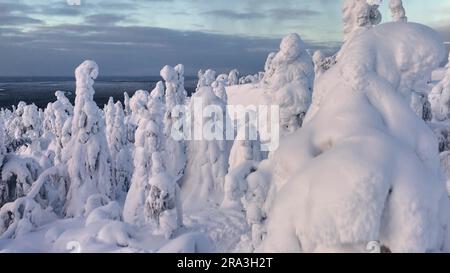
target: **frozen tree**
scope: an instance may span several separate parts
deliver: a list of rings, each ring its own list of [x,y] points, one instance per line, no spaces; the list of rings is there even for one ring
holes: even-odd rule
[[[61,192],[61,185],[65,186],[63,179],[67,177],[65,165],[59,165],[50,168],[43,172],[34,182],[25,195],[9,203],[2,205],[0,212],[0,238],[16,238],[25,234],[48,222],[55,220],[57,215],[55,213],[61,213],[63,210],[63,204],[65,196],[65,192]],[[55,185],[59,186],[59,190],[53,191]]]
[[[113,180],[117,186],[117,198],[121,200],[124,199],[127,192],[130,186],[133,169],[132,160],[131,147],[127,138],[127,128],[126,130],[124,111],[120,101],[115,104],[115,115],[111,132],[111,137],[109,138],[111,142],[110,147],[112,162],[112,172]]]
[[[131,143],[135,143],[135,133],[137,129],[139,123],[141,119],[147,115],[148,111],[147,107],[149,99],[149,93],[144,90],[137,90],[133,96],[129,100],[129,104],[130,114],[126,116],[127,133],[128,139]],[[126,110],[126,104],[125,107]]]
[[[24,106],[23,110],[22,121],[23,125],[25,128],[25,133],[24,135],[33,141],[35,141],[39,139],[39,138],[42,134],[42,117],[37,106],[34,104],[30,104],[32,105],[28,105]]]
[[[228,76],[228,81],[227,85],[230,86],[237,85],[239,82],[239,71],[236,69],[232,69],[234,70],[231,70]]]
[[[325,57],[322,51],[318,50],[316,51],[315,51],[312,57],[312,58],[314,65],[315,76],[316,80],[325,72],[325,70],[322,65],[324,65],[323,64]]]
[[[107,140],[105,134],[105,127],[100,110],[93,100],[94,92],[93,85],[98,73],[98,67],[96,63],[92,61],[85,61],[75,70],[76,84],[76,94],[74,114],[72,122],[72,137],[71,141],[67,146],[64,151],[67,161],[68,171],[70,178],[70,185],[67,198],[66,213],[67,216],[81,216],[84,212],[84,205],[89,196],[93,194],[103,194],[113,199],[115,195],[115,185],[112,184],[111,177],[111,162]]]
[[[0,206],[8,202],[12,202],[18,198],[23,197],[30,191],[32,184],[38,177],[42,170],[38,162],[34,158],[14,154],[12,153],[4,158],[4,163],[2,167],[1,172],[2,182],[1,180],[2,196],[0,201]]]
[[[229,163],[229,172],[241,164],[246,161],[254,161],[258,162],[262,160],[262,157],[260,139],[255,124],[251,124],[247,118],[244,128],[239,128],[237,131],[237,135],[233,145],[230,152]]]
[[[402,0],[390,0],[389,3],[389,7],[393,21],[398,22],[407,22],[407,19],[405,10],[403,6]]]
[[[370,28],[374,25],[380,24],[382,18],[381,14],[378,9],[381,0],[344,0],[343,5],[342,11],[343,15],[344,31],[344,42],[348,40],[356,33],[358,33],[362,30]]]
[[[174,231],[182,226],[182,213],[180,197],[180,189],[173,177],[167,174],[164,165],[161,154],[155,151],[152,155],[152,176],[148,182],[150,190],[145,203],[145,211],[146,221],[155,223],[158,231],[165,235],[166,238],[171,238]]]
[[[0,167],[3,167],[5,161],[5,157],[7,153],[5,144],[6,130],[5,130],[3,117],[1,117],[0,120]],[[9,201],[9,187],[7,182],[2,179],[0,181],[0,207],[4,204]]]
[[[211,84],[211,86],[215,95],[222,99],[226,103],[228,99],[227,98],[226,87],[228,83],[228,76],[224,74],[220,75],[219,75],[215,81]]]
[[[241,199],[245,195],[248,188],[248,183],[247,179],[249,175],[257,170],[258,163],[262,160],[261,146],[259,136],[255,126],[255,124],[250,123],[248,118],[242,128],[238,129],[236,138],[230,152],[228,173],[225,178],[224,187],[225,196],[221,207],[228,208],[242,209]]]
[[[175,121],[183,119],[183,116],[176,110],[175,106],[183,106],[186,101],[186,91],[184,88],[184,79],[183,74],[184,69],[182,65],[178,65],[177,67],[173,68],[169,66],[165,66],[160,73],[165,82],[166,89],[165,91],[165,114],[163,115],[164,121],[165,152],[164,153],[165,160],[164,161],[168,173],[174,177],[180,177],[184,171],[186,164],[186,145],[183,140],[175,139],[172,134],[172,131]],[[162,84],[158,84],[153,92],[155,95],[155,104],[159,101],[162,102],[162,96],[164,93],[162,89]]]
[[[134,164],[134,171],[132,176],[131,185],[126,198],[123,215],[125,221],[131,224],[142,225],[146,224],[146,218],[144,213],[145,203],[150,192],[150,188],[148,182],[152,175],[152,153],[163,151],[165,141],[163,131],[162,117],[163,113],[162,103],[157,96],[151,99],[147,110],[143,113],[138,125],[135,138]]]
[[[124,92],[124,112],[125,116],[127,116],[131,115],[130,98],[127,92]]]
[[[315,252],[366,251],[367,242],[378,241],[385,251],[398,252],[434,252],[448,249],[449,200],[439,161],[437,140],[427,124],[412,111],[405,93],[414,82],[424,74],[431,73],[441,62],[445,52],[442,40],[434,30],[418,24],[408,23],[388,23],[374,27],[348,41],[341,50],[335,67],[322,75],[315,87],[312,105],[309,109],[302,129],[285,138],[278,149],[259,170],[273,174],[271,190],[267,196],[272,196],[262,208],[271,208],[267,212],[267,234],[263,239],[262,249],[266,251],[297,252]]]
[[[202,138],[193,140],[188,142],[188,154],[186,171],[182,181],[182,193],[183,207],[195,210],[207,206],[217,206],[222,202],[223,194],[224,179],[228,169],[229,146],[225,138],[224,126],[226,117],[226,107],[225,102],[215,95],[211,87],[203,86],[198,89],[191,99],[190,110],[193,114],[196,107],[214,107],[214,112],[209,115],[194,115],[193,120],[194,126],[198,126],[201,131],[205,126],[209,126],[211,130],[215,132],[214,136],[208,135],[206,140],[204,133]]]
[[[211,69],[207,69],[203,74],[203,71],[201,69],[198,73],[199,82],[198,80],[197,89],[198,89],[201,87],[207,86],[211,86],[211,84],[215,81],[216,77],[216,73],[215,71]]]
[[[174,67],[174,68],[177,73],[177,101],[179,105],[184,105],[186,102],[187,95],[187,91],[185,89],[184,84],[185,80],[184,75],[184,65],[180,64],[179,64]]]
[[[291,34],[283,38],[280,47],[280,51],[274,54],[270,54],[266,63],[266,69],[265,74],[261,84],[262,87],[269,90],[268,95],[268,104],[278,104],[280,107],[280,119],[282,134],[287,134],[292,132],[299,128],[302,124],[304,116],[310,104],[314,78],[314,66],[311,57],[306,51],[306,46],[298,34]]]
[[[105,106],[103,111],[104,115],[105,123],[105,132],[110,150],[111,150],[112,140],[113,135],[112,133],[114,125],[115,115],[115,108],[114,101],[112,97],[110,97],[107,104]]]
[[[433,120],[438,121],[442,121],[447,120],[450,116],[450,67],[446,69],[444,78],[438,83],[433,87],[428,97],[429,102],[430,101],[431,105]]]
[[[54,160],[56,164],[61,163],[62,157],[62,151],[65,143],[67,143],[67,138],[70,138],[71,122],[71,117],[73,114],[73,107],[70,102],[67,98],[62,91],[56,91],[55,95],[57,99],[54,103],[49,103],[47,107],[44,112],[44,130],[47,134],[47,138],[51,139],[48,150],[55,152]]]
[[[52,212],[44,210],[41,207],[34,199],[24,197],[16,200],[15,202],[9,203],[1,207],[0,212],[0,239],[14,239],[32,231],[43,224],[55,220],[56,216]]]

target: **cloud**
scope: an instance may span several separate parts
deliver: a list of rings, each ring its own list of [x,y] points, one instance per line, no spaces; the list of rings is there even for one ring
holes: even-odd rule
[[[309,18],[321,15],[323,14],[319,11],[307,9],[296,9],[280,8],[276,8],[274,9],[267,10],[270,17],[280,20],[296,20],[304,18]]]
[[[0,18],[0,24],[2,25],[9,26],[22,25],[39,24],[43,24],[45,23],[41,20],[26,16],[10,15],[1,15]]]
[[[85,18],[85,22],[89,24],[96,25],[113,25],[123,21],[128,17],[125,16],[113,14],[93,14],[95,15],[90,15],[86,17]]]
[[[44,73],[50,75],[71,75],[75,66],[85,59],[94,59],[99,63],[102,69],[102,75],[158,75],[160,69],[166,64],[173,64],[182,63],[186,65],[187,73],[193,75],[201,68],[211,68],[224,72],[236,67],[244,73],[252,73],[262,70],[268,53],[277,49],[279,45],[279,39],[222,35],[191,31],[179,31],[160,28],[146,27],[132,27],[112,25],[82,25],[66,24],[66,25],[38,27],[25,35],[19,30],[10,29],[7,36],[1,37],[0,50],[5,56],[0,64],[0,75],[40,75]]]
[[[237,12],[237,11],[221,9],[222,10],[215,10],[204,12],[203,11],[202,15],[210,16],[214,16],[221,17],[229,19],[246,20],[258,19],[267,17],[264,14],[256,12]]]

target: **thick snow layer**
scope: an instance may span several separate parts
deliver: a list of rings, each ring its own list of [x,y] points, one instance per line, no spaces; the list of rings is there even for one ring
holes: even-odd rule
[[[282,140],[279,150],[271,156],[276,194],[268,218],[267,234],[262,249],[266,251],[363,251],[369,241],[378,241],[392,252],[438,251],[443,249],[446,235],[449,211],[448,198],[440,168],[436,140],[428,126],[411,111],[406,98],[417,78],[430,73],[443,60],[444,50],[442,41],[434,31],[424,26],[410,23],[388,23],[376,27],[352,38],[339,53],[337,64],[324,74],[317,84],[304,127],[292,135]]]

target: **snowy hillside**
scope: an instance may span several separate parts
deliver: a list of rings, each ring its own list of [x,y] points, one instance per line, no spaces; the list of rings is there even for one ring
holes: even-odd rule
[[[374,244],[381,252],[450,252],[450,65],[438,67],[446,57],[443,39],[433,30],[426,26],[408,21],[401,0],[391,0],[388,4],[392,14],[392,22],[383,22],[378,8],[382,1],[346,0],[343,7],[344,43],[336,54],[329,56],[320,51],[312,52],[299,34],[289,34],[281,40],[279,50],[269,54],[262,72],[242,77],[236,69],[222,75],[210,69],[199,71],[197,91],[189,97],[184,84],[185,68],[182,64],[162,67],[160,80],[152,91],[138,90],[131,98],[125,92],[123,102],[110,99],[103,109],[94,102],[95,83],[102,69],[92,60],[85,61],[76,68],[76,98],[73,106],[62,91],[55,91],[55,100],[44,109],[23,103],[0,110],[0,252],[137,252],[141,253],[238,252],[369,252]]]

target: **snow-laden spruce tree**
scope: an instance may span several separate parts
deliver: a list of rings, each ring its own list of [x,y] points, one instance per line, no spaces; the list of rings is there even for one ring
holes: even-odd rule
[[[215,71],[211,69],[207,69],[204,73],[201,69],[198,73],[198,75],[199,81],[198,79],[197,89],[198,89],[205,86],[211,86],[211,84],[215,81],[216,77],[216,73]]]
[[[193,114],[193,139],[188,142],[187,164],[185,172],[181,182],[183,207],[187,209],[194,210],[212,206],[219,206],[223,199],[224,189],[224,179],[228,169],[229,145],[225,138],[226,107],[225,102],[215,95],[210,86],[201,86],[192,97],[190,101],[190,113],[198,113],[196,109],[210,107],[209,110],[215,110],[210,113]]]
[[[5,160],[5,156],[7,155],[6,144],[5,146],[6,131],[4,123],[3,117],[0,117],[0,168],[2,168]],[[9,186],[7,182],[2,179],[0,181],[0,207],[4,204],[9,201]]]
[[[393,21],[398,22],[407,22],[407,19],[405,9],[404,9],[402,0],[390,0],[389,3],[389,7]]]
[[[23,107],[22,123],[25,129],[25,133],[22,135],[28,138],[33,142],[38,141],[43,132],[43,127],[42,125],[43,121],[41,111],[35,104],[30,104],[32,105],[27,105]]]
[[[62,91],[56,91],[55,95],[57,99],[54,103],[49,103],[47,107],[44,112],[44,130],[46,135],[45,137],[50,139],[50,143],[47,150],[54,152],[54,160],[55,164],[62,163],[62,151],[65,143],[66,143],[63,139],[65,136],[70,138],[71,122],[71,118],[73,114],[73,107],[70,102]],[[65,131],[65,129],[69,129],[69,132]]]
[[[268,161],[262,162],[258,171],[272,173],[272,196],[263,207],[268,208],[267,221],[267,232],[261,249],[267,251],[297,252],[334,251],[365,251],[369,242],[376,241],[387,251],[404,252],[448,251],[449,221],[450,213],[448,195],[440,167],[437,140],[426,123],[411,110],[405,91],[422,75],[429,74],[437,67],[444,57],[444,46],[442,40],[435,31],[422,25],[410,23],[386,23],[370,29],[348,41],[341,50],[336,65],[321,77],[315,87],[312,104],[301,130],[281,140],[281,145]]]
[[[182,119],[181,113],[177,110],[179,106],[184,106],[186,101],[186,91],[184,88],[184,67],[181,65],[177,65],[176,67],[166,66],[161,70],[160,74],[165,82],[165,113],[163,117],[164,119],[164,131],[165,141],[164,145],[165,149],[164,154],[164,163],[167,169],[167,172],[174,177],[178,177],[183,174],[186,164],[186,145],[184,140],[180,139],[175,139],[173,136],[173,131],[174,123]],[[158,83],[156,88],[152,93],[158,101],[163,102],[164,89],[162,84]]]
[[[174,68],[177,73],[177,96],[178,102],[180,105],[184,105],[186,103],[187,93],[187,92],[185,88],[185,82],[184,71],[185,69],[183,64],[179,64],[174,67]]]
[[[361,32],[362,31],[380,23],[382,19],[381,13],[378,8],[382,0],[344,0],[342,10],[343,15],[344,33],[344,42],[348,41],[353,35]]]
[[[283,38],[278,52],[270,54],[266,63],[266,71],[260,87],[266,90],[264,95],[267,96],[267,105],[271,105],[276,104],[280,106],[280,124],[282,134],[292,133],[302,125],[303,118],[310,104],[314,78],[314,66],[311,57],[306,50],[306,46],[298,34],[291,34]]]
[[[149,192],[145,202],[145,207],[144,211],[147,222],[155,224],[156,232],[162,234],[168,239],[172,237],[174,231],[183,225],[182,210],[180,198],[180,189],[174,178],[167,173],[164,164],[162,156],[160,152],[154,152],[151,157],[152,163],[152,175],[148,182]]]
[[[129,107],[129,113],[126,117],[127,133],[130,143],[135,143],[135,134],[139,123],[141,118],[147,115],[148,111],[147,106],[149,99],[149,93],[144,90],[137,90],[133,96],[127,101],[127,94],[125,97],[125,110]]]
[[[104,106],[103,113],[105,121],[105,133],[106,135],[109,148],[111,151],[111,146],[113,141],[112,139],[113,135],[112,133],[114,125],[115,115],[115,108],[114,101],[112,97],[110,97],[107,104]]]
[[[248,183],[247,179],[249,175],[257,170],[258,163],[262,160],[263,156],[261,150],[261,145],[258,132],[257,133],[256,124],[252,124],[247,118],[245,124],[241,124],[237,131],[237,135],[233,144],[230,152],[228,173],[225,178],[224,187],[224,199],[222,203],[222,208],[228,208],[243,209],[241,200],[248,190]]]
[[[239,82],[239,71],[236,69],[232,69],[234,70],[231,70],[228,76],[228,81],[227,85],[230,86],[237,85]]]
[[[450,67],[447,67],[445,73],[444,78],[438,83],[433,87],[428,97],[431,104],[432,116],[434,121],[442,121],[447,120],[450,116]],[[450,54],[449,57],[450,60]]]
[[[228,84],[228,76],[224,74],[222,74],[217,77],[217,79],[210,85],[212,86],[214,94],[225,102],[228,100],[226,92],[226,87]]]
[[[145,204],[150,192],[149,181],[152,176],[152,154],[156,152],[163,152],[165,141],[162,122],[164,114],[164,106],[161,101],[161,97],[155,95],[152,96],[148,105],[148,109],[142,112],[136,132],[134,147],[134,171],[132,177],[130,189],[129,189],[124,206],[123,217],[126,222],[140,226],[144,225],[148,222],[145,216]],[[154,92],[158,92],[159,89],[155,89]]]
[[[110,142],[110,147],[112,162],[112,174],[115,185],[117,185],[117,191],[116,195],[119,200],[124,200],[127,193],[131,183],[131,179],[133,171],[132,156],[132,149],[127,137],[127,129],[125,123],[125,119],[124,110],[120,101],[119,101],[114,105],[115,109],[115,115],[111,132]]]
[[[74,113],[72,124],[72,137],[70,142],[65,148],[64,153],[67,160],[68,171],[70,178],[70,185],[67,198],[66,211],[66,216],[82,216],[84,213],[84,205],[89,196],[96,194],[102,194],[114,200],[115,194],[115,185],[112,184],[111,177],[111,162],[107,140],[105,134],[105,126],[102,118],[101,111],[93,100],[94,92],[93,85],[95,80],[98,75],[98,67],[96,63],[92,61],[85,61],[75,70],[76,84],[76,95]]]

